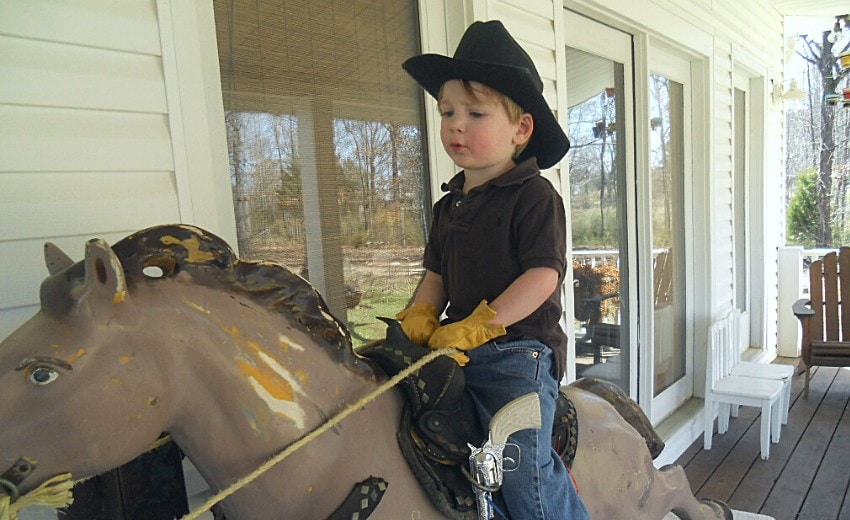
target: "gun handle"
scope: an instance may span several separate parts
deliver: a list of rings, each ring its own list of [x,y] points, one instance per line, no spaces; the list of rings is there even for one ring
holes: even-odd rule
[[[524,429],[541,427],[541,413],[539,397],[536,393],[532,392],[515,399],[508,403],[493,416],[490,423],[490,439],[495,444],[505,444],[512,433]]]

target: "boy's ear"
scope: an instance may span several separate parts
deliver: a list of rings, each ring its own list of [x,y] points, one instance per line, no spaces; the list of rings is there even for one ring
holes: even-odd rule
[[[514,145],[520,145],[525,144],[530,138],[534,129],[534,123],[532,115],[529,113],[523,113],[520,119],[517,131],[514,137]]]

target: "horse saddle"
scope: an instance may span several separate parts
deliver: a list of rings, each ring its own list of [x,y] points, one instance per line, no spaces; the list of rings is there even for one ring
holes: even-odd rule
[[[446,517],[461,520],[473,520],[478,518],[475,497],[468,471],[469,444],[481,444],[488,434],[481,428],[471,396],[465,390],[465,380],[460,366],[447,355],[434,360],[400,382],[407,398],[402,420],[397,436],[401,450],[412,470],[434,504]],[[430,351],[410,341],[397,321],[385,318],[378,318],[388,324],[386,340],[382,343],[362,348],[358,353],[374,361],[389,376],[393,376]],[[553,430],[553,445],[569,468],[572,463],[577,442],[577,425],[575,409],[562,391],[556,404],[556,418]]]

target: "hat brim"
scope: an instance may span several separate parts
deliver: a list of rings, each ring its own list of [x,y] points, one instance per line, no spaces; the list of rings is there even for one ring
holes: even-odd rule
[[[535,128],[526,148],[518,158],[518,162],[535,156],[541,169],[550,168],[559,162],[570,148],[570,142],[538,88],[531,74],[526,68],[454,58],[436,54],[422,54],[404,61],[403,67],[432,97],[438,98],[441,87],[447,81],[454,79],[476,81],[496,90],[509,97],[533,117]]]

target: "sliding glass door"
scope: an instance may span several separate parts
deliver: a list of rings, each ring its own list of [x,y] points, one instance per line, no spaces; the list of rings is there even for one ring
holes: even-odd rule
[[[652,297],[644,299],[647,318],[651,318],[652,349],[647,351],[651,360],[651,373],[647,379],[652,389],[651,418],[656,422],[670,414],[693,394],[693,342],[687,332],[690,328],[687,310],[688,296],[686,289],[685,267],[688,250],[685,231],[689,228],[689,214],[686,210],[687,195],[690,191],[690,156],[685,143],[690,141],[690,62],[650,46],[650,66],[648,86],[649,130],[649,171],[639,190],[645,203],[640,205],[649,211],[648,241],[652,244],[651,263]]]
[[[635,85],[635,40],[631,35],[572,12],[565,11],[566,74],[569,136],[573,144],[569,157],[569,193],[573,270],[576,377],[596,377],[615,383],[640,402],[656,424],[693,395],[693,329],[686,267],[690,250],[686,230],[694,228],[690,216],[691,173],[689,147],[691,74],[689,61],[642,41],[639,50],[648,57],[637,74],[644,75]]]
[[[635,287],[634,236],[629,224],[634,213],[634,131],[632,39],[629,35],[568,11],[565,15],[568,130],[572,145],[569,157],[570,212],[574,285],[576,377],[595,377],[613,382],[634,396],[637,390],[634,369],[637,360],[634,340],[637,322]]]

